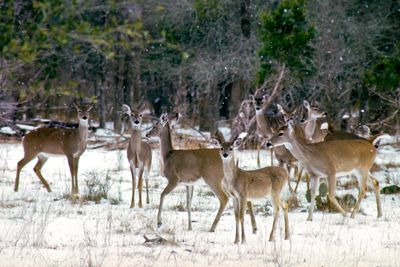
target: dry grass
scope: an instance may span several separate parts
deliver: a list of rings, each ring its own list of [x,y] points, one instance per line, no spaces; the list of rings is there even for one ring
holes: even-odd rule
[[[297,209],[301,207],[302,207],[301,202],[298,198],[297,196],[293,195],[289,197],[286,201],[287,202],[289,211],[292,211]]]
[[[21,206],[17,203],[13,202],[12,203],[10,202],[0,201],[0,207],[3,208],[7,209],[12,208],[19,206]]]
[[[170,210],[174,211],[178,211],[182,212],[186,210],[186,209],[183,204],[179,204],[175,205],[170,208]]]

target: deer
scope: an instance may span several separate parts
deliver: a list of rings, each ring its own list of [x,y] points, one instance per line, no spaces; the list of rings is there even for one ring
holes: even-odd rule
[[[164,175],[169,182],[160,195],[160,201],[157,219],[157,226],[162,227],[162,209],[165,197],[175,188],[179,185],[186,185],[188,220],[188,230],[192,230],[191,211],[191,205],[193,194],[193,185],[199,183],[203,182],[208,185],[213,192],[217,197],[220,203],[220,207],[209,231],[214,232],[229,199],[222,187],[224,176],[221,159],[219,155],[219,149],[204,148],[188,150],[175,150],[172,145],[171,136],[171,127],[180,121],[181,115],[176,113],[169,117],[167,113],[162,113],[159,120],[153,126],[146,135],[147,138],[155,137],[159,139],[161,156],[164,166]],[[251,202],[247,203],[249,208],[253,229],[253,233],[256,233],[257,229]]]
[[[275,156],[275,157],[278,161],[279,165],[277,166],[281,167],[285,167],[285,164],[289,174],[288,184],[290,192],[294,193],[298,192],[297,191],[298,184],[301,178],[303,167],[299,172],[299,167],[295,164],[299,161],[291,154],[291,152],[283,146],[278,146],[274,148]],[[279,104],[277,104],[278,109],[283,116],[284,121],[285,123],[289,120],[294,118],[296,111],[296,106],[291,109],[287,109],[282,106]],[[295,174],[299,175],[298,176],[297,179],[297,183],[295,189],[293,190],[290,184],[290,171],[292,167],[292,165],[295,169]]]
[[[367,187],[368,174],[377,154],[377,151],[374,145],[378,140],[388,136],[385,134],[379,134],[374,136],[368,140],[346,140],[328,141],[316,143],[310,143],[303,135],[303,129],[299,126],[295,124],[293,120],[289,120],[286,125],[279,128],[274,134],[267,146],[273,146],[284,145],[302,164],[310,176],[311,198],[311,202],[309,210],[308,221],[312,221],[314,208],[315,198],[317,191],[320,177],[326,177],[327,179],[329,192],[328,197],[342,215],[346,218],[346,213],[336,200],[334,193],[335,193],[337,176],[341,176],[352,173],[357,177],[359,184],[359,193],[357,202],[352,212],[350,217],[354,218],[363,198],[364,198]]]
[[[274,211],[274,217],[272,229],[270,234],[269,241],[273,241],[279,210],[279,206],[283,208],[284,213],[285,227],[285,239],[289,239],[288,209],[288,205],[280,196],[288,180],[288,173],[286,169],[276,166],[271,166],[259,169],[248,171],[242,169],[235,165],[235,159],[234,148],[242,145],[242,139],[235,135],[229,142],[225,142],[223,137],[214,136],[213,139],[220,147],[219,155],[223,164],[223,170],[227,184],[227,190],[233,201],[236,225],[235,244],[240,241],[239,232],[239,221],[241,228],[241,237],[242,243],[246,242],[244,223],[244,218],[247,200],[255,200],[268,198],[272,204]]]
[[[142,133],[141,129],[143,114],[146,104],[144,103],[136,110],[132,110],[127,104],[123,104],[122,108],[123,112],[130,116],[131,132],[131,137],[127,150],[127,156],[130,167],[131,174],[132,178],[132,196],[130,208],[134,208],[135,204],[136,173],[136,169],[138,169],[138,184],[139,204],[139,208],[142,208],[142,206],[143,172],[145,177],[146,187],[146,203],[149,204],[150,202],[149,197],[149,193],[148,178],[150,170],[152,158],[152,153],[150,145],[147,143],[142,141]]]
[[[350,140],[364,140],[370,142],[371,139],[368,139],[349,132],[337,131],[333,130],[331,126],[325,121],[321,126],[321,128],[324,132],[325,135],[324,140],[325,141]],[[379,181],[372,175],[369,170],[368,175],[367,184],[372,188],[374,192],[376,197],[376,201],[378,208],[377,207],[378,214],[378,218],[382,217],[380,194]],[[366,133],[365,137],[369,136],[370,131],[369,126],[363,125],[360,127],[362,133]],[[376,141],[374,144],[377,149],[377,142]]]
[[[257,133],[261,141],[258,142],[257,153],[257,163],[260,167],[260,161],[259,157],[260,147],[263,146],[266,141],[270,139],[273,135],[273,129],[276,129],[283,124],[284,124],[284,120],[282,115],[274,115],[266,116],[263,111],[267,108],[271,101],[270,96],[269,99],[267,94],[261,95],[261,93],[257,91],[254,95],[249,94],[249,98],[253,103],[256,113]],[[271,157],[271,167],[273,164],[273,151],[274,150],[270,149]]]
[[[79,125],[77,129],[45,128],[38,128],[29,132],[28,134],[24,136],[22,143],[24,151],[24,157],[18,162],[17,169],[14,191],[17,192],[19,187],[19,179],[22,168],[36,157],[38,158],[38,162],[34,167],[34,171],[49,193],[51,191],[50,187],[41,173],[41,169],[47,161],[49,157],[60,156],[66,156],[68,161],[72,180],[72,194],[76,194],[79,193],[78,184],[78,166],[80,157],[86,149],[86,143],[88,135],[88,124],[90,115],[89,112],[93,107],[94,103],[92,102],[86,105],[79,105],[75,99],[74,105],[78,112],[78,117]]]
[[[237,115],[232,121],[231,134],[233,135],[236,133],[241,134],[239,133],[245,132],[247,133],[246,138],[251,138],[255,135],[256,129],[256,124],[255,109],[251,106],[253,105],[253,101],[249,100],[244,100],[242,102]],[[245,139],[243,143],[246,143]]]
[[[304,99],[303,105],[307,113],[303,113],[302,126],[304,130],[305,138],[312,142],[320,142],[324,140],[325,135],[321,128],[321,123],[328,122],[332,127],[333,123],[330,119],[326,118],[326,112],[315,104],[310,104]]]

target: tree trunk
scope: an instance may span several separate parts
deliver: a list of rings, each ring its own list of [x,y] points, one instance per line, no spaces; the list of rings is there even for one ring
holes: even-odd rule
[[[100,128],[105,128],[106,126],[106,110],[105,91],[105,80],[104,73],[100,73],[100,83],[101,81],[99,94],[100,102]]]

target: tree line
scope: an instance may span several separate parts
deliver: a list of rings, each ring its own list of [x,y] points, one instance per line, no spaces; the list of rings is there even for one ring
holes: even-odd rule
[[[162,111],[179,111],[194,125],[199,125],[201,130],[214,130],[218,121],[235,118],[243,100],[262,86],[267,94],[274,94],[275,100],[288,108],[301,104],[303,99],[318,101],[339,125],[345,115],[356,118],[349,124],[370,124],[373,128],[386,127],[386,131],[397,132],[400,117],[398,113],[400,96],[400,3],[395,0],[370,1],[288,0],[281,1],[241,0],[198,0],[178,1],[152,0],[122,1],[100,0],[41,0],[35,1],[14,0],[0,2],[0,102],[0,121],[34,118],[40,114],[47,118],[52,115],[73,113],[72,100],[78,98],[95,101],[94,119],[104,128],[106,121],[113,121],[116,131],[121,129],[121,104],[136,106],[145,100],[151,105],[153,116],[159,116]],[[282,78],[274,92],[280,74]]]

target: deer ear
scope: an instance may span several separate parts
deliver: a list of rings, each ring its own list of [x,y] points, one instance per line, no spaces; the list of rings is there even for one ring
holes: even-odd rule
[[[142,112],[145,110],[146,103],[144,103],[140,106],[139,111]]]
[[[123,112],[129,114],[130,114],[131,110],[129,106],[125,104],[123,104],[122,107]]]
[[[278,111],[279,110],[282,114],[284,112],[283,107],[279,104],[277,104]]]
[[[171,125],[172,126],[176,124],[180,121],[181,115],[178,113],[176,113],[170,117],[169,120],[169,121]]]
[[[160,117],[160,123],[164,126],[168,121],[168,114],[165,112],[163,112]]]
[[[74,99],[73,103],[76,109],[77,107],[77,110],[79,105],[80,105],[78,101],[75,99]]]
[[[249,94],[249,100],[254,101],[254,96],[251,94]]]
[[[303,105],[308,111],[310,108],[310,107],[309,103],[305,100],[303,101]]]
[[[243,141],[243,139],[238,137],[238,138],[235,139],[233,143],[234,148],[235,147],[240,147],[238,146],[242,145]]]
[[[220,146],[221,145],[221,141],[217,138],[216,137],[212,137],[210,140],[211,143],[216,146]]]
[[[87,110],[89,111],[93,108],[94,104],[92,101],[91,103],[87,105]]]

